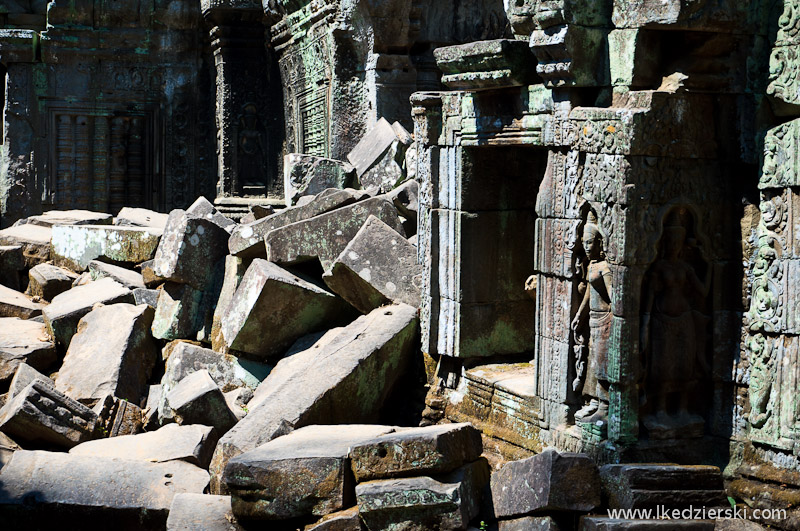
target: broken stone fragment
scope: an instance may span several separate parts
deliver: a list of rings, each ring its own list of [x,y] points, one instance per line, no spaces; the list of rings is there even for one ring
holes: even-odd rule
[[[112,395],[107,394],[94,405],[93,409],[98,415],[105,434],[109,437],[115,437],[140,433],[143,428],[143,412],[140,407],[126,400],[117,398]]]
[[[154,267],[155,261],[153,260],[149,260],[141,263],[139,266],[145,286],[149,288],[154,288],[167,281],[155,273]]]
[[[187,425],[169,424],[156,431],[132,435],[125,435],[85,442],[70,449],[70,454],[154,462],[164,462],[174,460],[183,460],[204,468],[208,466],[217,439],[212,427],[197,424]]]
[[[155,431],[160,425],[158,412],[162,397],[162,386],[159,384],[155,385],[150,385],[148,389],[148,394],[145,405],[145,409],[143,412],[143,429],[146,431]]]
[[[368,529],[394,529],[417,530],[442,529],[465,530],[472,519],[478,515],[482,491],[489,480],[490,469],[486,460],[482,458],[445,475],[434,477],[425,476],[402,479],[377,480],[359,484],[356,488],[356,492],[360,516]]]
[[[95,412],[39,380],[35,380],[19,393],[0,410],[0,431],[21,442],[42,443],[68,448],[80,443],[97,437],[98,416]]]
[[[73,336],[76,332],[80,320],[91,311],[95,304],[101,303],[108,305],[118,303],[133,303],[133,296],[131,291],[110,278],[107,278],[76,287],[55,297],[51,303],[42,311],[49,334],[59,343],[67,349]]]
[[[203,314],[201,310],[203,298],[203,292],[188,285],[169,282],[159,288],[159,295],[151,333],[155,338],[168,340],[192,338],[203,325]]]
[[[0,510],[9,529],[85,529],[89,522],[113,523],[113,529],[163,529],[174,497],[182,493],[202,493],[208,483],[208,473],[197,466],[181,461],[171,461],[163,463],[136,462],[123,459],[76,455],[65,453],[21,450],[16,452],[0,474],[3,487],[0,491]]]
[[[21,392],[34,381],[39,381],[55,389],[55,382],[26,363],[20,363],[17,368],[11,380],[7,396],[7,401],[11,400]]]
[[[565,511],[588,512],[601,504],[600,476],[597,467],[588,455],[571,453],[560,453],[552,448],[530,458],[508,463],[492,475],[491,482],[492,501],[496,518],[512,518],[543,511]]]
[[[26,265],[23,253],[23,249],[21,245],[0,245],[0,284],[17,291],[22,291],[23,287],[22,276]]]
[[[353,444],[351,451],[352,469],[357,481],[362,482],[371,480],[411,476],[432,475],[448,473],[465,464],[477,460],[481,455],[483,448],[480,432],[468,423],[438,425],[420,428],[402,429],[359,444]]]
[[[546,516],[537,517],[529,516],[510,520],[502,520],[498,522],[498,531],[560,531],[560,528],[553,518]]]
[[[494,89],[534,84],[541,82],[536,70],[536,57],[532,54],[528,42],[509,39],[474,41],[466,44],[437,48],[434,54],[438,65],[444,74],[442,82],[451,89],[459,90],[480,89]]]
[[[120,226],[128,226],[147,227],[157,229],[163,232],[169,215],[142,208],[123,207],[114,219],[114,224]]]
[[[268,233],[265,239],[268,260],[283,265],[291,265],[318,258],[324,270],[330,269],[331,265],[357,233],[371,214],[405,237],[405,233],[395,207],[391,202],[383,198],[372,198],[349,206],[342,207],[310,219],[290,224],[276,229]]]
[[[358,512],[358,506],[354,507],[326,515],[317,522],[307,525],[304,531],[362,531],[364,528]]]
[[[254,392],[246,386],[223,393],[227,404],[239,421],[247,415],[247,404],[252,399]]]
[[[56,388],[71,398],[84,402],[97,400],[107,394],[136,403],[140,400],[158,356],[158,348],[150,334],[154,312],[150,307],[145,305],[135,306],[131,304],[111,304],[94,309],[80,320],[76,333],[71,341],[58,376]]]
[[[57,357],[55,345],[48,335],[44,324],[15,318],[0,318],[0,387],[4,385],[13,379],[20,367],[25,366],[40,370],[45,370],[56,361]]]
[[[48,264],[40,264],[30,269],[29,274],[29,280],[27,292],[30,296],[37,297],[46,301],[50,301],[58,295],[72,288],[72,284],[78,277],[78,275],[69,270]]]
[[[304,204],[285,209],[252,223],[238,226],[232,233],[228,243],[230,253],[243,258],[266,258],[266,250],[264,246],[264,238],[271,231],[284,226],[311,218],[370,197],[365,192],[353,190],[328,189],[321,192]]]
[[[284,156],[284,190],[287,206],[295,205],[301,196],[315,195],[327,189],[342,189],[352,186],[355,175],[355,168],[347,162],[304,154],[290,153]]]
[[[132,291],[134,299],[134,304],[137,305],[146,304],[155,310],[157,308],[158,300],[160,293],[158,289],[138,288]]]
[[[41,314],[46,305],[38,302],[35,302],[29,297],[24,294],[6,287],[0,284],[0,318],[11,318],[15,317],[23,319],[28,319]]]
[[[394,204],[398,211],[406,220],[403,224],[407,235],[412,235],[416,233],[417,227],[416,228],[419,208],[419,183],[415,180],[408,180],[396,188],[383,195]]]
[[[110,225],[113,219],[112,215],[106,213],[96,212],[85,210],[51,210],[39,215],[32,216],[21,220],[20,224],[29,224],[47,227],[52,227],[56,225]]]
[[[229,408],[222,392],[206,370],[202,369],[195,372],[180,381],[176,387],[167,394],[167,402],[173,410],[176,421],[181,425],[192,424],[201,424],[215,427],[220,435],[229,430],[238,420]]]
[[[224,350],[224,339],[221,335],[221,322],[223,317],[227,312],[231,301],[251,261],[232,255],[227,255],[225,259],[223,278],[219,296],[214,310],[209,338],[213,348],[218,351]],[[235,238],[235,232],[230,238]]]
[[[213,204],[204,197],[200,196],[195,201],[186,211],[188,214],[210,220],[216,225],[224,229],[229,233],[236,227],[236,222],[227,217],[216,209]]]
[[[135,265],[153,258],[161,236],[159,231],[151,228],[85,225],[87,226],[55,226],[52,230],[52,251],[54,263],[77,272],[85,271],[91,261],[100,258],[117,263]]]
[[[145,288],[145,286],[142,275],[136,271],[94,260],[89,263],[89,270],[92,280],[98,280],[102,278],[111,278],[129,289]]]
[[[348,457],[352,446],[394,430],[392,427],[367,425],[338,425],[334,426],[310,426],[300,429],[233,458],[225,468],[224,479],[231,494],[233,511],[240,518],[258,520],[285,520],[309,515],[322,516],[352,506],[355,501],[354,483]]]
[[[274,264],[261,259],[255,259],[247,270],[228,307],[221,319],[220,329],[226,347],[262,359],[281,354],[297,339],[304,335],[339,323],[348,316],[347,305],[341,299],[329,292],[294,275]]]
[[[417,250],[404,237],[374,216],[370,216],[352,240],[334,262],[330,270],[323,275],[324,282],[334,291],[362,313],[367,313],[390,302],[404,303],[416,307],[420,307],[420,290],[423,267],[417,264]]]
[[[172,503],[166,525],[167,531],[195,531],[199,529],[206,531],[241,531],[245,529],[238,524],[231,509],[231,499],[227,496],[185,493],[175,495]]]
[[[604,493],[607,497],[610,508],[632,509],[661,507],[668,508],[682,508],[692,505],[698,507],[724,506],[723,480],[721,471],[718,467],[707,465],[696,465],[690,466],[674,464],[628,464],[626,465],[605,465],[599,469]]]
[[[214,489],[222,489],[221,476],[225,466],[230,458],[257,447],[294,429],[317,423],[338,424],[376,421],[385,400],[404,371],[415,347],[417,334],[417,310],[407,305],[395,305],[378,309],[365,316],[360,317],[346,327],[326,333],[314,346],[279,361],[271,373],[259,386],[253,399],[248,405],[250,410],[247,416],[220,440],[211,465]]]
[[[17,444],[9,437],[2,433],[0,433],[0,470],[9,463],[15,451],[21,450],[21,447]]]
[[[50,259],[52,230],[48,227],[27,224],[25,225],[19,225],[0,230],[0,245],[5,246],[21,246],[25,262],[25,267],[30,268],[40,263],[44,263]]]
[[[382,117],[365,135],[362,139],[348,155],[348,160],[356,169],[357,176],[362,187],[369,189],[377,189],[381,192],[386,192],[396,187],[405,178],[404,165],[406,151],[413,141],[411,134],[398,122],[391,124]]]

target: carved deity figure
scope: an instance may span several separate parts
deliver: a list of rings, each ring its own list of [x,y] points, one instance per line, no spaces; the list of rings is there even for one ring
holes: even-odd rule
[[[603,249],[603,236],[598,226],[595,214],[590,212],[582,233],[582,244],[588,260],[585,277],[586,286],[582,301],[571,325],[576,342],[577,365],[577,377],[572,387],[577,391],[580,387],[580,382],[585,371],[585,380],[582,387],[582,393],[586,403],[575,415],[576,422],[595,424],[606,421],[608,410],[608,343],[612,319],[610,295],[611,291],[611,274]],[[588,339],[586,332],[588,323]]]
[[[704,370],[708,369],[705,357],[705,328],[708,319],[700,311],[710,288],[711,274],[707,270],[704,281],[700,280],[694,266],[686,258],[696,247],[695,241],[687,238],[689,224],[687,211],[679,208],[670,212],[666,219],[658,258],[646,276],[641,327],[641,346],[643,350],[644,371],[649,413],[643,420],[652,438],[678,438],[702,436],[703,418],[690,412],[690,402]]]

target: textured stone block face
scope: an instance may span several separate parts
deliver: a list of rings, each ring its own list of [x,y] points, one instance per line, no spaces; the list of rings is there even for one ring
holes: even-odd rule
[[[674,464],[633,464],[629,465],[604,465],[600,470],[604,493],[608,498],[609,507],[626,509],[653,508],[659,506],[669,508],[683,508],[692,505],[696,507],[719,507],[724,505],[723,481],[720,469],[714,466],[685,466]]]
[[[69,454],[152,462],[163,462],[175,460],[182,460],[206,468],[210,459],[217,439],[211,426],[169,424],[156,431],[138,434],[118,436],[82,443],[70,449]]]
[[[382,117],[364,136],[347,157],[349,161],[356,169],[356,173],[361,184],[364,188],[387,192],[399,184],[402,180],[406,149],[412,142],[411,136],[399,122],[392,124]]]
[[[321,516],[346,508],[354,502],[354,484],[348,456],[350,448],[362,442],[392,431],[392,427],[363,425],[339,425],[335,426],[311,426],[300,429],[233,458],[225,468],[224,480],[232,496],[233,511],[237,516],[248,519],[273,520],[297,518],[310,514]]]
[[[11,400],[25,389],[29,385],[34,381],[39,381],[55,389],[55,382],[48,377],[42,374],[31,366],[25,363],[20,363],[16,370],[11,381],[7,397],[7,402]]]
[[[357,506],[327,515],[314,524],[309,524],[304,531],[361,531],[365,529],[359,515]]]
[[[417,265],[417,249],[397,232],[374,216],[370,216],[354,238],[341,253],[329,271],[323,275],[323,279],[330,288],[362,313],[367,313],[378,307],[391,302],[404,303],[419,308],[422,266]]]
[[[403,479],[379,480],[359,484],[356,488],[356,492],[360,515],[368,529],[390,529],[394,528],[421,531],[431,529],[466,529],[470,520],[478,515],[481,493],[488,481],[490,472],[488,464],[484,458],[464,466],[452,473],[434,478],[425,476]]]
[[[395,208],[392,203],[382,198],[373,198],[320,215],[313,218],[288,225],[272,231],[265,238],[268,260],[283,265],[291,265],[315,259],[319,259],[323,269],[328,269],[352,239],[370,215],[373,215],[401,234],[405,234]]]
[[[167,531],[193,531],[199,529],[210,531],[239,531],[244,529],[236,521],[231,509],[231,497],[189,493],[182,493],[175,496],[171,505],[166,525]]]
[[[329,188],[343,189],[352,185],[355,174],[355,168],[346,162],[308,155],[295,153],[291,153],[284,156],[284,189],[287,207],[296,204],[300,196],[315,195]]]
[[[100,399],[107,394],[136,403],[140,400],[158,356],[158,348],[150,334],[154,312],[147,305],[113,304],[95,309],[80,320],[76,334],[71,341],[59,373],[56,388],[71,398],[84,401]]]
[[[39,226],[30,224],[8,227],[0,231],[0,245],[7,246],[18,246],[22,247],[26,267],[32,267],[40,263],[45,262],[50,259],[50,253],[52,230],[48,227]]]
[[[18,451],[2,472],[3,489],[0,495],[0,507],[3,507],[4,521],[13,528],[32,524],[49,528],[62,527],[83,527],[96,518],[124,529],[147,528],[163,528],[174,496],[181,493],[202,493],[208,482],[208,473],[192,464],[176,461],[161,463],[135,463],[127,460],[37,451]]]
[[[79,443],[95,438],[98,417],[91,409],[69,398],[43,382],[37,380],[31,383],[0,410],[0,431],[20,441],[43,443],[69,448]]]
[[[26,364],[36,369],[45,370],[56,361],[56,351],[54,343],[50,340],[44,325],[40,323],[13,318],[0,318],[0,383],[8,383],[17,371],[19,366]]]
[[[588,512],[601,504],[600,477],[596,466],[588,456],[580,454],[560,454],[554,450],[546,451],[525,460],[510,462],[491,476],[491,491],[495,515],[499,518],[511,518],[525,515],[539,511],[569,511]]]
[[[543,516],[545,517],[526,517],[510,520],[498,521],[498,531],[560,531],[559,527],[551,517]]]
[[[213,265],[227,254],[227,245],[229,234],[225,228],[219,225],[211,211],[202,216],[181,210],[174,210],[170,214],[163,236],[156,252],[153,268],[156,275],[173,282],[189,285],[196,289],[203,289],[211,279],[213,272]]]
[[[25,259],[23,253],[23,249],[21,245],[0,245],[0,284],[18,291],[22,289],[21,281],[25,266]]]
[[[239,285],[251,261],[232,255],[228,255],[225,259],[224,271],[219,295],[216,306],[213,313],[210,334],[210,341],[214,350],[220,351],[223,349],[224,339],[221,334],[221,324],[223,316],[227,314],[228,308]],[[235,230],[231,237],[235,237]]]
[[[362,482],[377,479],[444,474],[452,471],[467,463],[477,460],[483,450],[480,432],[469,423],[438,425],[420,428],[403,429],[360,444],[354,444],[351,452],[352,468],[357,481]]]
[[[102,279],[72,289],[59,295],[47,306],[43,312],[45,323],[50,334],[64,347],[68,347],[73,336],[76,332],[80,319],[90,312],[95,304],[100,303],[108,305],[118,303],[133,303],[133,296],[130,290],[111,279]]]
[[[167,402],[174,412],[177,422],[182,425],[195,424],[201,424],[215,427],[219,433],[224,433],[234,425],[238,420],[229,408],[222,392],[206,370],[204,369],[195,372],[185,378],[172,390],[167,395]]]
[[[408,362],[417,336],[416,309],[406,305],[394,305],[375,310],[368,315],[360,317],[348,326],[330,331],[312,347],[281,360],[256,391],[248,415],[220,440],[211,465],[215,489],[221,489],[220,478],[228,459],[252,449],[294,429],[317,423],[335,423],[374,422],[383,403]]]
[[[316,286],[293,275],[276,265],[261,259],[255,259],[246,272],[221,321],[221,332],[227,347],[261,359],[281,354],[297,339],[303,335],[326,328],[341,321],[342,316],[346,314],[346,304],[336,296]]]
[[[349,190],[328,189],[321,192],[308,202],[285,209],[251,223],[238,226],[234,229],[228,243],[230,253],[243,258],[266,258],[266,249],[264,245],[264,238],[271,231],[284,226],[311,218],[353,203],[369,196],[364,192]]]
[[[27,292],[30,296],[38,297],[46,301],[50,301],[56,296],[71,288],[78,275],[69,270],[48,264],[40,264],[29,270],[29,282]]]
[[[169,282],[160,287],[157,305],[152,327],[152,333],[155,338],[170,340],[192,338],[203,325],[201,309],[203,298],[203,292],[188,285]]]
[[[451,89],[460,90],[501,88],[535,84],[539,79],[536,71],[535,58],[526,42],[517,40],[499,39],[501,40],[481,41],[436,49],[434,53],[439,67],[445,74],[442,82]]]
[[[97,280],[103,278],[111,278],[129,289],[145,288],[144,280],[141,274],[128,269],[94,260],[89,265],[89,270],[92,280]]]
[[[142,208],[123,207],[119,212],[114,220],[114,224],[120,226],[128,226],[147,227],[157,229],[163,231],[167,222],[168,214],[161,213]]]
[[[25,219],[26,223],[46,227],[52,227],[58,225],[110,225],[113,219],[112,215],[106,213],[96,212],[85,210],[51,210],[39,215],[32,216]]]
[[[45,305],[34,301],[24,294],[6,287],[0,284],[0,318],[15,318],[28,319],[40,315]]]
[[[52,230],[52,253],[55,264],[79,272],[85,271],[91,261],[100,258],[110,261],[131,264],[137,264],[153,258],[161,236],[159,231],[148,228],[83,225],[82,226],[55,226]]]

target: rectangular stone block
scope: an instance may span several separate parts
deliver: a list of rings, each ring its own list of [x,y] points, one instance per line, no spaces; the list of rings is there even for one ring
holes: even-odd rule
[[[46,305],[38,302],[34,302],[31,298],[24,294],[0,284],[0,318],[14,318],[29,319],[41,315],[43,309]]]
[[[498,522],[498,531],[559,531],[561,529],[553,519],[549,516],[533,517],[530,516],[511,520],[502,520]]]
[[[40,263],[46,262],[50,259],[52,230],[48,227],[28,224],[9,227],[0,231],[0,245],[7,246],[21,246],[23,250],[23,254],[26,267],[30,268]]]
[[[203,325],[203,315],[201,309],[203,298],[203,292],[186,284],[167,282],[160,289],[155,314],[151,331],[155,338],[168,340],[193,338]]]
[[[58,226],[52,228],[52,255],[55,264],[79,272],[85,271],[91,261],[100,258],[110,261],[134,265],[152,259],[155,253],[161,236],[159,231],[149,228],[85,225]]]
[[[21,283],[23,272],[25,268],[25,259],[23,253],[23,249],[21,245],[0,245],[0,284],[17,291],[21,291],[22,287]]]
[[[351,423],[376,421],[383,403],[405,368],[416,345],[417,331],[417,310],[407,305],[392,305],[375,310],[366,316],[360,317],[345,328],[331,330],[310,348],[282,359],[259,387],[249,406],[251,412],[220,440],[211,465],[216,493],[221,487],[220,479],[226,463],[233,457],[267,442],[294,429],[317,423]]]
[[[160,293],[157,289],[137,288],[132,291],[134,299],[134,304],[137,305],[145,304],[149,306],[154,310],[157,308],[158,300]]]
[[[247,269],[250,264],[250,260],[246,260],[238,256],[228,255],[225,259],[223,278],[219,296],[212,318],[212,323],[209,338],[213,348],[218,351],[222,350],[224,343],[224,339],[221,334],[221,326],[222,318],[227,312],[236,290],[241,282]],[[230,238],[234,238],[236,231],[242,226],[240,225],[234,231]]]
[[[318,259],[325,270],[329,269],[334,261],[352,239],[370,215],[373,215],[405,237],[405,233],[394,205],[384,198],[372,198],[328,212],[324,214],[278,228],[268,233],[265,239],[268,260],[283,265],[290,265]]]
[[[535,58],[526,42],[509,39],[496,39],[498,40],[478,41],[466,44],[437,48],[434,53],[439,68],[444,72],[443,83],[451,89],[458,90],[502,88],[535,84],[539,81],[535,66]]]
[[[247,270],[221,321],[220,329],[226,346],[231,349],[247,353],[260,359],[282,354],[294,341],[303,335],[339,324],[348,316],[346,303],[334,295],[293,275],[275,264],[256,258]]]
[[[69,398],[43,382],[35,380],[3,407],[0,411],[0,431],[20,441],[50,444],[67,448],[99,436],[97,432],[98,417],[91,409]]]
[[[85,210],[51,210],[39,215],[35,215],[25,219],[25,223],[47,227],[53,227],[57,225],[110,225],[114,217],[110,214]]]
[[[360,515],[368,529],[390,529],[394,528],[415,530],[440,529],[466,529],[470,521],[478,514],[482,491],[489,479],[490,470],[487,461],[482,458],[446,475],[435,477],[418,477],[402,479],[378,480],[359,484],[356,488],[356,493]]]
[[[606,465],[600,468],[600,475],[604,492],[608,499],[609,507],[625,509],[654,508],[658,506],[667,508],[704,507],[723,507],[725,500],[722,477],[719,467],[705,465],[689,466],[673,464],[631,464],[629,465]]]
[[[84,402],[98,400],[108,394],[139,404],[158,356],[158,348],[150,333],[154,312],[148,305],[135,306],[130,304],[112,304],[94,309],[80,320],[77,331],[70,344],[59,372],[56,388],[71,398]]]
[[[92,280],[97,280],[103,278],[111,278],[126,287],[132,290],[141,288],[145,288],[145,286],[142,274],[132,270],[95,260],[90,262],[88,267]]]
[[[287,206],[295,205],[302,196],[316,195],[328,189],[343,189],[352,186],[355,175],[355,169],[350,163],[311,155],[296,153],[284,154],[284,192]]]
[[[355,502],[354,481],[350,466],[349,452],[351,448],[385,433],[392,432],[394,428],[386,426],[358,425],[340,425],[336,426],[307,426],[232,458],[225,469],[224,480],[232,496],[232,506],[235,514],[243,518],[258,520],[282,520],[302,517],[310,514],[321,516],[349,507]]]
[[[545,511],[565,511],[588,512],[601,505],[601,489],[600,478],[597,467],[589,457],[583,454],[561,453],[553,449],[549,449],[528,459],[508,463],[491,475],[491,493],[495,516],[499,518],[512,518]]]
[[[439,425],[417,428],[403,429],[357,444],[353,444],[350,452],[353,473],[358,482],[399,477],[445,474],[479,458],[483,449],[480,432],[468,423]]]
[[[15,318],[0,318],[0,385],[11,381],[19,366],[26,364],[35,369],[44,370],[51,366],[57,359],[57,355],[55,345],[49,337],[44,324]]]
[[[347,156],[349,162],[355,167],[357,175],[360,178],[372,167],[377,163],[396,140],[408,140],[408,133],[400,126],[400,130],[388,122],[385,118],[381,118],[376,123],[364,136]]]
[[[192,493],[180,493],[173,498],[166,524],[167,531],[190,531],[201,529],[208,531],[244,531],[245,528],[238,524],[231,508],[231,500],[229,496],[220,496]]]
[[[572,331],[570,325],[573,317],[571,313],[573,309],[577,309],[580,303],[579,295],[575,281],[540,274],[537,275],[536,292],[537,319],[536,326],[537,333],[541,336],[563,342],[569,342],[572,335]]]
[[[0,496],[0,506],[4,516],[4,524],[14,528],[84,528],[88,522],[113,522],[116,529],[163,529],[174,497],[181,493],[202,493],[208,482],[207,472],[191,464],[179,461],[160,463],[135,462],[121,459],[38,451],[17,451],[0,476],[3,486]]]
[[[304,531],[336,531],[340,530],[353,531],[362,531],[365,529],[359,515],[358,508],[359,507],[355,506],[350,508],[327,515],[314,524],[309,524]]]
[[[164,231],[168,218],[168,214],[161,213],[142,208],[123,207],[117,215],[113,224],[120,226],[127,226],[148,227]]]
[[[46,301],[51,301],[56,296],[72,288],[73,283],[78,277],[78,275],[69,270],[48,264],[40,264],[30,269],[28,287],[26,291],[30,296],[37,297]]]
[[[365,314],[382,305],[394,302],[408,304],[415,307],[420,307],[420,290],[422,271],[422,266],[418,265],[416,248],[404,237],[374,216],[370,216],[356,235],[334,262],[330,270],[323,275],[323,279],[330,288],[357,309]]]
[[[238,420],[229,407],[221,390],[210,376],[206,369],[196,371],[184,378],[166,395],[167,403],[172,410],[176,420],[180,425],[200,424],[214,427],[218,433],[223,434],[235,424]]]
[[[55,389],[55,382],[26,363],[20,363],[17,367],[10,384],[8,392],[6,396],[6,403],[10,401],[24,390],[29,385],[34,381],[39,381]]]
[[[55,297],[51,303],[43,311],[44,321],[51,336],[55,338],[57,342],[67,348],[73,336],[77,331],[79,321],[90,312],[95,304],[100,303],[108,305],[118,303],[133,303],[133,296],[131,291],[113,280],[107,278],[76,287]]]

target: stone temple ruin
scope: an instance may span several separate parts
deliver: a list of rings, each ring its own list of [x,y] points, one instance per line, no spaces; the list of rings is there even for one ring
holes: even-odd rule
[[[515,530],[800,529],[800,0],[117,0],[0,0],[0,521],[16,528],[108,528],[108,521],[129,529],[482,529]],[[652,510],[652,514],[610,513],[619,509]]]

